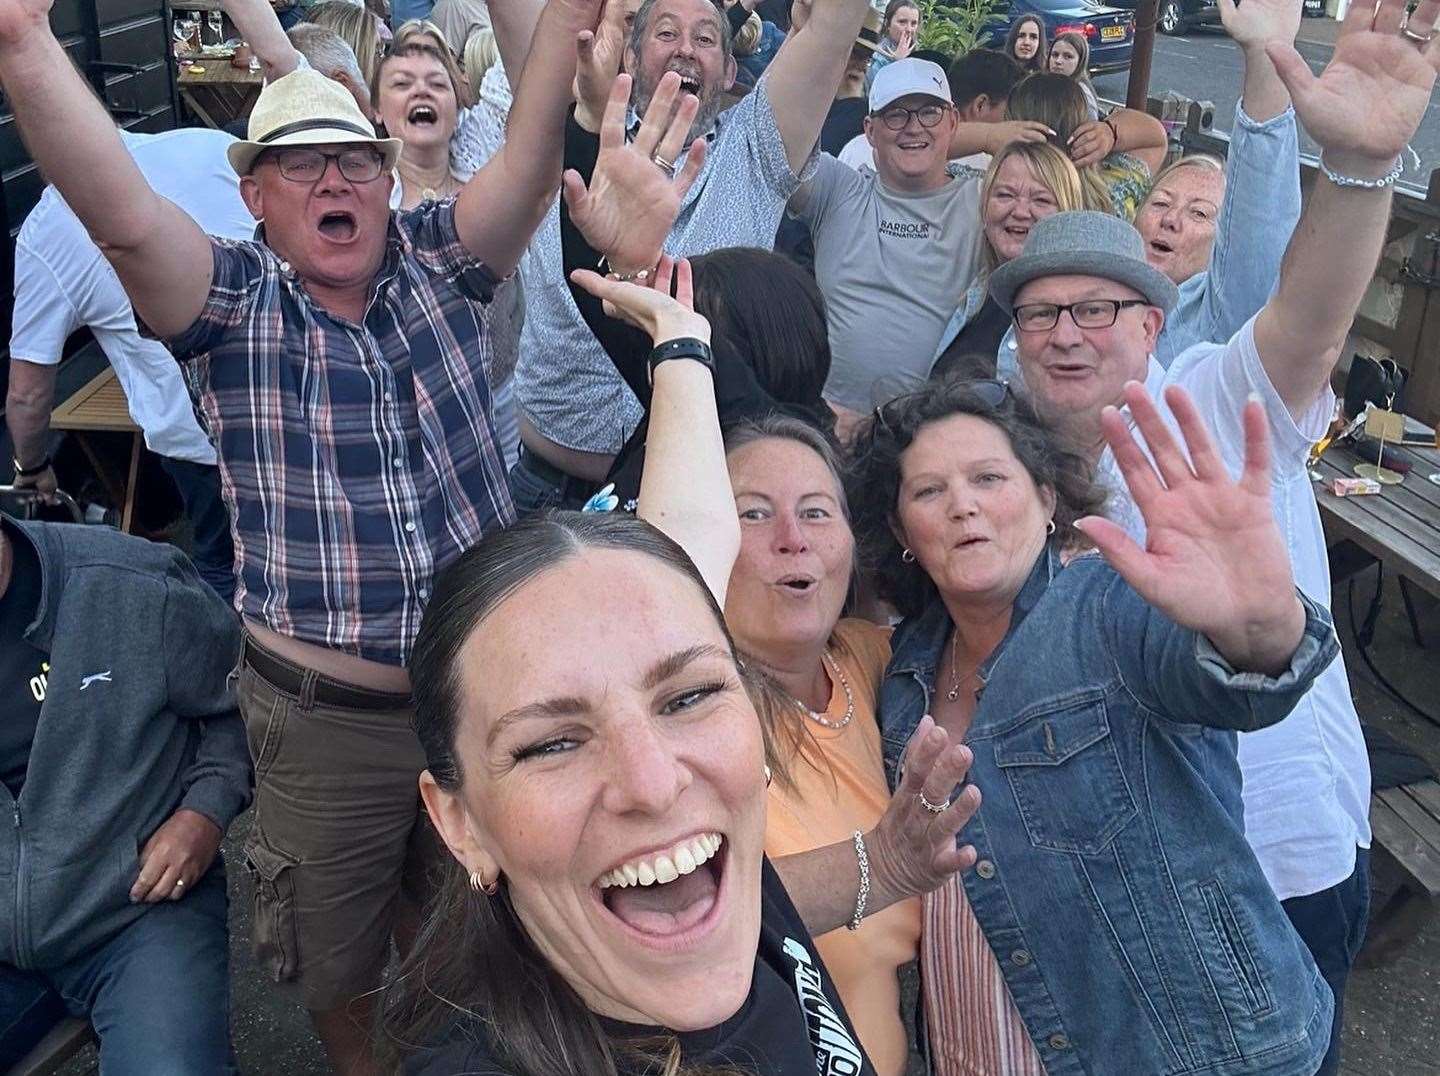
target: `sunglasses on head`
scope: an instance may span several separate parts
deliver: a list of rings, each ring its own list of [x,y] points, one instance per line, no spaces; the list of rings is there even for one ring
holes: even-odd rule
[[[887,435],[897,436],[896,424],[906,406],[922,396],[933,392],[933,385],[922,389],[895,397],[876,407],[873,414],[872,437],[876,430],[883,430]],[[1011,390],[1007,380],[998,379],[975,379],[955,382],[967,390],[990,412],[998,411],[1008,400]]]

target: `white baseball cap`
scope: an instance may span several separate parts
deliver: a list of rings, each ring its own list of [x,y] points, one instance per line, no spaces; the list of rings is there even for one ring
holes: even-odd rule
[[[946,104],[954,104],[945,71],[936,63],[918,58],[908,57],[893,62],[880,69],[874,78],[869,97],[869,111],[873,114],[881,111],[900,98],[913,95],[922,95],[934,98]]]

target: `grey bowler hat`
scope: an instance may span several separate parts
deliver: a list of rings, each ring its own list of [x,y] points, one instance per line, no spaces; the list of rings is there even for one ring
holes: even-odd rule
[[[1015,294],[1027,283],[1038,278],[1059,275],[1087,275],[1112,280],[1139,291],[1151,305],[1161,308],[1168,316],[1178,302],[1178,288],[1169,278],[1146,263],[1142,238],[1131,224],[1111,214],[1086,210],[1061,212],[1045,218],[1033,225],[1021,254],[993,271],[988,284],[990,294],[1005,311],[1012,311]]]

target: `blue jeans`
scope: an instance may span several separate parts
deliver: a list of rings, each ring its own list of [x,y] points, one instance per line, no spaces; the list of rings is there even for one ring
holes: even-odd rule
[[[31,972],[0,963],[0,1070],[8,1069],[67,1014],[89,1019],[100,1041],[100,1069],[108,1076],[185,1076],[196,1073],[232,1074],[237,1072],[230,1042],[226,873],[220,859],[183,900],[159,902],[104,945],[60,967]]]
[[[1370,896],[1369,850],[1357,848],[1355,867],[1350,878],[1317,893],[1282,901],[1282,907],[1310,951],[1321,974],[1331,989],[1334,999],[1334,1011],[1329,1048],[1317,1076],[1331,1076],[1338,1072],[1343,1030],[1343,999],[1349,972],[1362,946],[1369,914]]]
[[[192,559],[200,576],[228,605],[232,605],[235,588],[235,564],[229,516],[221,496],[218,467],[161,456],[162,466],[178,488],[186,515],[193,527],[193,546]]]
[[[533,513],[549,509],[579,510],[599,486],[586,480],[566,474],[533,453],[522,444],[519,451],[519,458],[509,472],[508,481],[517,516],[522,518]]]

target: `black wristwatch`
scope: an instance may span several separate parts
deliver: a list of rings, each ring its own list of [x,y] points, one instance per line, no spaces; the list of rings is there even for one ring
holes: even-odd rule
[[[34,466],[27,468],[22,466],[17,458],[12,457],[14,476],[18,478],[33,478],[43,473],[52,466],[52,459],[48,454],[41,462]]]
[[[698,361],[714,374],[715,366],[713,355],[710,347],[707,343],[697,338],[690,337],[670,340],[654,348],[649,357],[649,373],[652,384],[656,367],[665,362],[676,359],[687,359]]]

